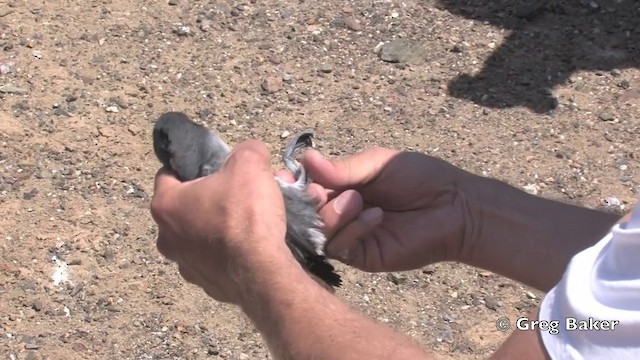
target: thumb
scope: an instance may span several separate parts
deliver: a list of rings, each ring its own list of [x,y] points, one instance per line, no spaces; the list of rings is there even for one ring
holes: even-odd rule
[[[318,152],[314,150],[305,151],[302,161],[304,168],[315,182],[327,188],[335,190],[342,190],[346,188],[352,188],[365,185],[374,180],[382,171],[391,159],[399,153],[398,151],[385,148],[371,148],[356,154],[341,159],[333,160],[329,160],[325,158]]]
[[[153,218],[156,223],[160,223],[162,218],[168,210],[171,205],[170,197],[174,191],[181,183],[172,172],[163,167],[158,171],[154,180],[154,192],[150,204],[150,211]]]

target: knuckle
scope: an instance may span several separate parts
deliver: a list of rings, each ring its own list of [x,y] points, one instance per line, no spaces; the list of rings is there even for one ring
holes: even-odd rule
[[[156,247],[159,252],[168,259],[170,260],[174,260],[173,247],[170,239],[161,232],[160,233],[156,241]]]
[[[265,145],[261,142],[257,140],[247,140],[243,145],[241,149],[243,150],[239,152],[246,160],[257,161],[265,161],[269,156],[268,150]]]
[[[185,266],[179,264],[178,269],[179,271],[181,276],[188,282],[194,284],[196,284],[197,280],[192,271],[188,270]]]
[[[161,221],[166,215],[169,209],[164,197],[156,194],[152,198],[149,205],[151,214],[154,220],[157,222]]]
[[[252,171],[258,169],[270,168],[270,162],[269,153],[264,145],[256,140],[250,140],[239,145],[234,152],[229,160],[229,162],[234,168],[238,166],[242,169]]]

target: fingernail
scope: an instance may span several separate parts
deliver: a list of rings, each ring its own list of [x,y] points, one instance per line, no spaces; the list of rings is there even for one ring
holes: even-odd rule
[[[351,209],[358,205],[356,199],[357,193],[352,190],[347,190],[338,196],[335,201],[333,206],[334,210],[337,214],[342,214],[347,212]]]
[[[375,208],[370,208],[363,211],[359,214],[358,219],[367,224],[375,224],[379,223],[383,216],[383,212],[381,208],[377,207],[373,207]]]

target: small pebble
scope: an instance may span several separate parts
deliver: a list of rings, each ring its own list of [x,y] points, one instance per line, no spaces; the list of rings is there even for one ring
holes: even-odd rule
[[[281,90],[283,86],[282,78],[281,77],[277,77],[271,76],[273,77],[268,77],[264,79],[261,85],[262,89],[268,93],[273,93],[277,92]]]
[[[34,300],[31,306],[37,313],[43,309],[43,305],[41,301],[39,300]]]
[[[538,186],[534,184],[528,184],[523,187],[524,191],[532,195],[537,195],[539,191]]]
[[[77,111],[78,107],[76,102],[75,101],[73,102],[69,102],[67,108],[69,112],[73,112]]]
[[[19,94],[24,94],[28,93],[28,90],[24,88],[18,87],[9,84],[5,84],[7,85],[0,86],[0,93]]]
[[[130,124],[132,125],[129,125],[128,130],[132,135],[137,135],[141,132],[141,128],[134,124]]]
[[[375,54],[379,54],[381,50],[385,44],[384,42],[380,42],[374,47],[373,51]]]
[[[604,111],[606,112],[602,112],[599,116],[600,120],[605,121],[612,121],[615,119],[614,115],[610,112]]]
[[[362,25],[352,16],[347,16],[343,19],[345,27],[349,29],[354,31],[358,31],[362,30]]]
[[[621,203],[619,199],[615,197],[611,196],[605,199],[605,202],[607,206],[614,207],[620,206]]]
[[[207,20],[209,19],[203,19],[199,25],[199,29],[204,32],[206,32],[210,30],[211,26],[211,21]]]
[[[53,177],[53,173],[51,171],[47,170],[42,170],[36,177],[40,179],[49,179]]]
[[[320,72],[325,73],[331,73],[333,70],[333,66],[329,64],[325,63],[324,63],[320,65],[319,70]]]
[[[169,0],[168,3],[168,4],[173,6],[178,5],[178,0]]]
[[[69,113],[63,109],[59,107],[56,107],[53,111],[53,115],[58,116],[69,116]]]
[[[34,343],[28,343],[26,344],[25,345],[25,349],[28,350],[36,350],[40,348],[40,346],[38,344]]]
[[[398,285],[405,283],[407,280],[408,279],[404,276],[397,275],[393,273],[388,273],[386,276],[387,280],[388,280],[393,283],[393,284]]]
[[[287,138],[290,134],[290,132],[285,130],[285,132],[284,130],[280,136],[283,139]]]
[[[499,306],[499,303],[495,298],[491,297],[486,297],[485,300],[485,305],[488,309],[496,311]]]
[[[34,188],[28,192],[23,193],[23,199],[26,200],[30,200],[34,198],[38,193],[38,192],[37,188]]]
[[[400,39],[395,39],[381,45],[379,44],[376,48],[378,51],[378,55],[381,60],[385,62],[396,63],[405,63],[417,65],[421,64],[427,59],[428,55],[427,49],[419,42],[414,40],[402,38]]]
[[[113,137],[116,135],[116,131],[111,127],[99,127],[98,130],[98,132],[101,136],[109,138],[109,137]]]
[[[119,111],[118,107],[116,106],[110,106],[105,108],[105,111],[111,113],[118,113]]]
[[[4,64],[0,64],[0,74],[4,75],[9,73],[12,71],[11,66],[11,65],[7,63],[2,63]]]
[[[468,44],[464,43],[458,43],[454,45],[451,51],[455,53],[461,53],[465,52],[469,48]]]
[[[173,30],[173,31],[176,35],[181,36],[186,36],[191,35],[191,28],[188,26],[180,26]]]
[[[277,55],[273,55],[269,57],[269,60],[272,64],[277,65],[281,64],[282,63],[282,59]]]

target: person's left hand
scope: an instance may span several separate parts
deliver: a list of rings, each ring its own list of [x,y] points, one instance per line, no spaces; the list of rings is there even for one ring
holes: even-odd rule
[[[294,260],[283,240],[286,232],[284,202],[270,168],[269,153],[262,143],[250,141],[239,145],[219,171],[209,176],[183,183],[165,169],[158,171],[155,182],[155,191],[150,207],[152,215],[159,228],[157,246],[160,253],[178,264],[181,275],[189,282],[200,286],[212,297],[220,301],[238,304],[242,301],[243,288],[259,282],[259,278],[267,276],[277,264],[287,264]]]
[[[206,177],[183,183],[167,170],[161,169],[155,178],[155,190],[151,205],[151,213],[159,228],[157,247],[161,254],[178,264],[181,275],[186,280],[203,288],[208,295],[220,301],[242,305],[246,295],[255,292],[256,287],[270,286],[274,279],[286,276],[288,271],[302,271],[284,241],[286,230],[285,215],[283,198],[270,167],[270,156],[264,145],[256,141],[249,141],[238,145],[219,171]],[[345,192],[342,196],[332,200],[330,204],[339,201],[348,204],[341,214],[327,213],[322,217],[334,228],[340,228],[342,222],[350,221],[362,211],[362,200],[356,192]],[[320,199],[324,205],[327,199]]]

